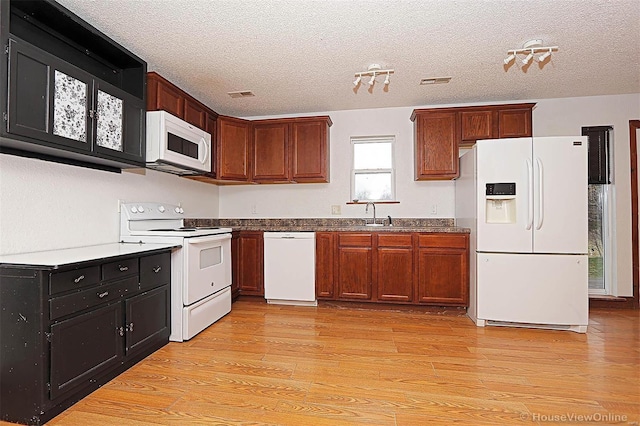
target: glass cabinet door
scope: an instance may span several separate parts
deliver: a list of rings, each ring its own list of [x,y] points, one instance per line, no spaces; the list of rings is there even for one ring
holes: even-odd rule
[[[122,152],[123,150],[123,100],[101,90],[97,90],[96,115],[96,143],[98,146]]]
[[[53,119],[53,127],[52,132],[54,135],[86,143],[87,139],[88,89],[88,84],[65,73],[56,69],[54,73]]]

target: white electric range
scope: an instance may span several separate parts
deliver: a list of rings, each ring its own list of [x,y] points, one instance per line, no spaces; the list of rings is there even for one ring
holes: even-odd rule
[[[190,339],[231,311],[231,229],[219,227],[184,227],[184,211],[181,206],[159,203],[138,202],[134,203],[122,203],[120,207],[120,241],[125,242],[158,243],[174,243],[183,247],[172,251],[171,260],[171,341],[182,342]]]

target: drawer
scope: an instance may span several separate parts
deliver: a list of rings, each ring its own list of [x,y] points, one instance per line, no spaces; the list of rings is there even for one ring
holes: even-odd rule
[[[142,290],[149,289],[164,284],[170,283],[171,274],[170,267],[170,253],[163,253],[140,258],[140,286]]]
[[[128,259],[116,261],[108,263],[102,265],[102,281],[105,281],[114,279],[123,278],[132,275],[138,275],[138,258],[131,258],[133,259]]]
[[[463,249],[467,248],[467,242],[468,238],[467,234],[421,234],[419,237],[419,247],[446,248],[458,248]]]
[[[53,320],[100,304],[119,299],[125,295],[138,292],[138,276],[128,278],[115,282],[94,287],[71,294],[50,299],[49,303],[50,307],[50,319]]]
[[[364,247],[372,247],[372,235],[368,233],[348,234],[344,234],[340,233],[338,236],[338,240],[339,246],[345,246]]]
[[[53,273],[50,275],[49,288],[49,294],[51,295],[98,284],[100,280],[100,266],[94,266],[57,273]]]
[[[412,247],[412,234],[396,234],[388,233],[382,234],[381,232],[378,236],[378,246],[385,247]]]

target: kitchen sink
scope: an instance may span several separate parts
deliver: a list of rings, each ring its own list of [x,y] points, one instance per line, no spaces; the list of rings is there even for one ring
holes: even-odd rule
[[[368,223],[364,226],[371,227],[383,227],[384,225],[385,224],[377,223]]]

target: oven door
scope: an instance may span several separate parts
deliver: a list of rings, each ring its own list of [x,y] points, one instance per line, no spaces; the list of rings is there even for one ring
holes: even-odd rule
[[[231,285],[231,234],[220,234],[207,236],[184,239],[184,268],[183,297],[184,305],[190,305],[206,297]]]

